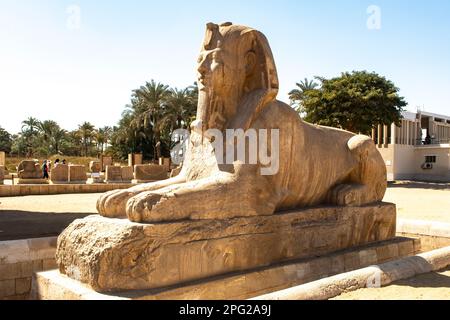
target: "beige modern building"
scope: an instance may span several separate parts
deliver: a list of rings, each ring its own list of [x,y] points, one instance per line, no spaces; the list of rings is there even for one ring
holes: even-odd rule
[[[426,112],[410,113],[412,112],[404,112],[401,127],[398,127],[394,124],[387,126],[380,126],[372,131],[372,137],[384,159],[386,164],[389,181],[398,180],[416,180],[429,181],[450,182],[450,117]]]

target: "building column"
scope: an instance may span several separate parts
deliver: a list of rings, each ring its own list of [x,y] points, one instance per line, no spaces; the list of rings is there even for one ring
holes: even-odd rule
[[[378,145],[382,145],[383,137],[382,126],[380,125],[379,124],[377,128],[378,132],[378,136],[377,139],[378,137],[377,141],[378,139],[377,143]]]
[[[396,144],[395,137],[396,139],[396,128],[397,128],[395,124],[392,124],[391,127],[391,144]]]
[[[386,148],[389,143],[388,138],[388,127],[387,125],[383,125],[383,143]]]

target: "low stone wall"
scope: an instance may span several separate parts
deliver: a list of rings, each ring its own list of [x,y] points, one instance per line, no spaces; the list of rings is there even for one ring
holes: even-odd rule
[[[51,237],[49,238],[42,238],[22,240],[8,241],[0,242],[0,300],[9,299],[14,299],[23,300],[29,298],[33,273],[43,271],[54,269],[56,268],[55,256],[57,237]]]
[[[404,219],[398,219],[397,228],[397,233],[399,236],[410,237],[416,237],[421,238],[422,252],[425,252],[445,247],[450,246],[450,224],[446,223],[431,221],[414,220]]]
[[[126,189],[131,187],[135,185],[130,183],[123,183],[121,184],[56,184],[34,185],[0,185],[0,197],[8,197],[32,195],[47,195],[60,194],[83,193],[103,193],[111,190],[122,189]]]

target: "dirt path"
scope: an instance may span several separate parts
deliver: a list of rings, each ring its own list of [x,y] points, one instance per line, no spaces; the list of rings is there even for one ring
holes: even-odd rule
[[[65,195],[33,196],[0,198],[0,241],[52,236],[58,236],[73,220],[97,213],[95,206],[96,201],[101,194],[69,194]]]

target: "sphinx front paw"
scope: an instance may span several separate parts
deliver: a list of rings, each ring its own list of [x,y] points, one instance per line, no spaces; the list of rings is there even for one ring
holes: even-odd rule
[[[97,210],[100,215],[111,218],[126,217],[126,204],[129,198],[136,194],[127,190],[114,190],[104,194],[98,199],[97,204]]]
[[[152,192],[143,192],[129,199],[126,205],[126,212],[127,216],[130,221],[139,223],[142,222],[156,222],[161,221],[161,216],[157,215],[155,209],[162,197],[162,195]]]
[[[336,186],[329,191],[328,198],[328,202],[331,204],[341,206],[358,206],[362,204],[362,200],[364,196],[365,189],[363,185],[353,184],[341,184]]]

